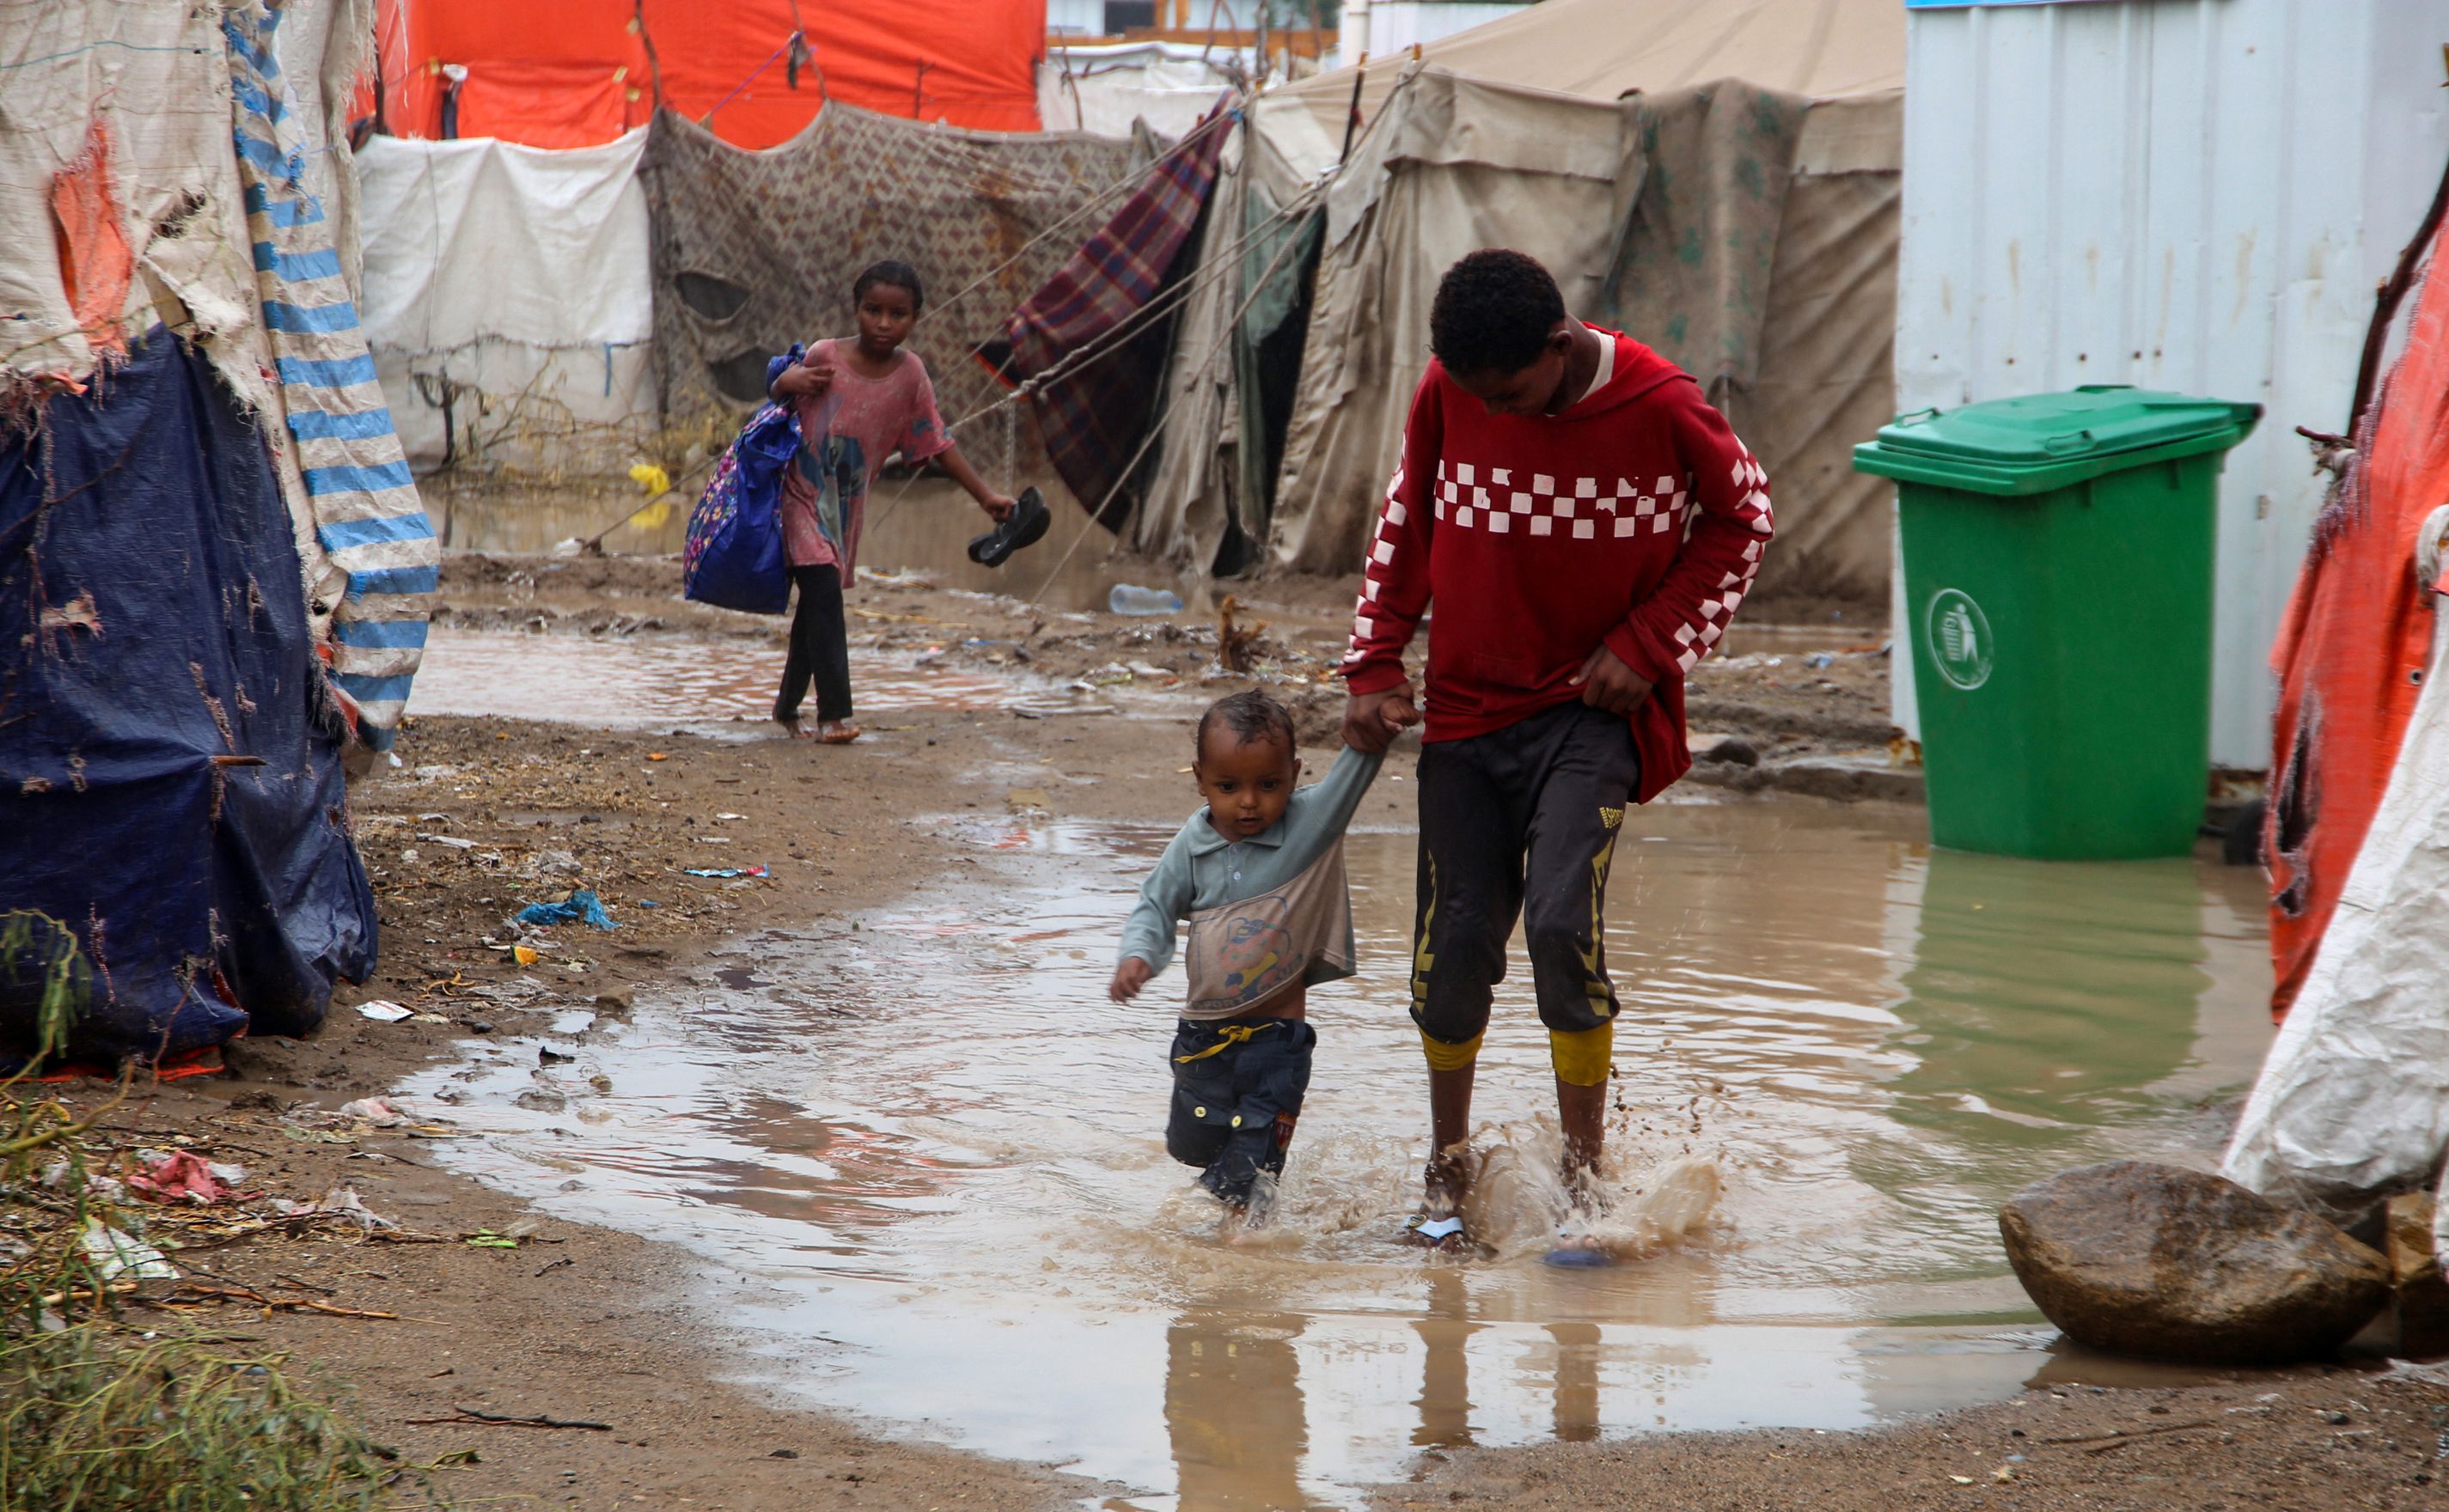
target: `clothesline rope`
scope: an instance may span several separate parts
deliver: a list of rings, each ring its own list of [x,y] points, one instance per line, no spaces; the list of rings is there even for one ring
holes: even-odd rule
[[[1128,345],[1145,332],[1157,316],[1169,315],[1196,294],[1233,273],[1243,248],[1276,225],[1309,211],[1313,200],[1322,194],[1331,173],[1259,222],[1220,253],[1209,254],[1192,276],[1164,290],[1108,333],[1066,357],[1052,369],[1026,380],[986,405],[971,411],[944,427],[948,434],[1019,402],[1053,382],[1074,375]],[[893,514],[921,475],[915,470],[899,487],[866,528],[877,529]],[[1276,265],[1273,261],[1256,287],[1263,288],[1273,276]],[[1149,434],[1157,434],[1165,416],[1161,416]],[[1102,502],[1092,514],[1103,513]]]
[[[1159,436],[1163,434],[1165,426],[1191,386],[1179,387],[1167,397],[1166,406],[1096,508],[1090,511],[1090,526],[1095,525]],[[1286,238],[1226,324],[1227,331],[1239,325],[1271,280],[1286,256],[1302,238]],[[1085,526],[1029,601],[1031,607],[1036,607],[1091,531]],[[1118,549],[1122,540],[1122,531],[1115,532]],[[1211,354],[1210,364],[1221,358]]]

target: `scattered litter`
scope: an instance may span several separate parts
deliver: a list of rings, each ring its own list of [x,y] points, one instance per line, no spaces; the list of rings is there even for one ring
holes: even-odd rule
[[[274,1210],[285,1216],[329,1216],[351,1220],[366,1231],[396,1229],[396,1224],[367,1208],[353,1187],[334,1187],[313,1203],[301,1204],[276,1198],[273,1203]]]
[[[662,752],[649,752],[646,757],[649,761],[663,761],[668,759],[668,754]]]
[[[588,888],[571,890],[567,898],[559,902],[531,904],[520,910],[514,921],[522,925],[545,926],[582,921],[602,931],[616,928],[595,892]],[[521,964],[529,964],[532,958],[531,954],[520,955]]]
[[[1025,788],[1017,788],[1007,791],[1007,804],[1013,812],[1024,812],[1033,810],[1051,812],[1052,806],[1050,796],[1044,789]]]
[[[735,821],[746,819],[746,815],[736,813],[718,813],[714,817],[719,821]]]
[[[418,840],[433,843],[458,850],[473,850],[478,842],[434,833],[420,833],[415,836]]]
[[[699,843],[717,844],[726,845],[732,843],[732,838],[723,836],[698,836]]]
[[[337,1110],[337,1116],[343,1119],[361,1120],[377,1127],[391,1127],[405,1124],[412,1121],[381,1097],[356,1100],[346,1103]]]
[[[171,1152],[145,1152],[140,1156],[147,1170],[127,1179],[127,1187],[156,1201],[206,1206],[230,1199],[237,1195],[229,1187],[246,1175],[242,1167],[222,1166],[218,1168],[192,1152],[182,1150]],[[225,1178],[220,1172],[232,1173]]]
[[[515,1250],[519,1247],[520,1239],[485,1229],[467,1236],[463,1242],[470,1247],[480,1248]]]
[[[1836,657],[1830,652],[1814,652],[1805,656],[1804,663],[1807,668],[1816,669],[1823,669],[1833,666]]]
[[[539,958],[539,953],[533,948],[525,945],[513,945],[511,951],[519,965],[533,965]]]
[[[684,872],[688,875],[710,878],[766,877],[770,875],[769,868],[762,864],[742,867],[711,868],[683,868]],[[641,900],[641,907],[659,907],[654,903]]]
[[[363,1017],[379,1022],[393,1023],[413,1017],[413,1010],[396,1003],[386,1000],[376,1000],[357,1005],[357,1010]]]
[[[100,1220],[89,1216],[80,1237],[81,1245],[97,1277],[105,1282],[124,1277],[136,1280],[176,1279],[180,1274],[161,1251]]]

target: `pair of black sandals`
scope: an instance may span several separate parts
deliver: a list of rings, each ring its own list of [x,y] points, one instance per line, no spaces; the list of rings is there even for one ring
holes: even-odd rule
[[[971,540],[966,552],[973,562],[987,567],[998,567],[1014,553],[1041,540],[1051,526],[1051,513],[1036,487],[1025,488],[1017,497],[1013,508],[993,529]]]

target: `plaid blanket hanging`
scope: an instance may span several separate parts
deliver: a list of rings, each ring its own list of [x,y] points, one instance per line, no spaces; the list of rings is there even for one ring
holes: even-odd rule
[[[1119,529],[1134,503],[1122,481],[1153,419],[1177,310],[1139,318],[1159,295],[1191,272],[1187,248],[1215,182],[1221,146],[1231,125],[1216,117],[1231,109],[1227,101],[1156,163],[1121,206],[974,355],[1008,388],[1056,371],[1067,357],[1100,347],[1071,371],[1029,393],[1050,458],[1071,492],[1109,529]]]

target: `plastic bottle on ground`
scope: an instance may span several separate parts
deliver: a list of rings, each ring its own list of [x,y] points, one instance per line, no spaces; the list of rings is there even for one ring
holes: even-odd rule
[[[1164,616],[1178,613],[1185,607],[1183,599],[1169,590],[1154,589],[1128,584],[1118,584],[1111,590],[1109,600],[1109,611],[1119,615],[1143,616]]]

